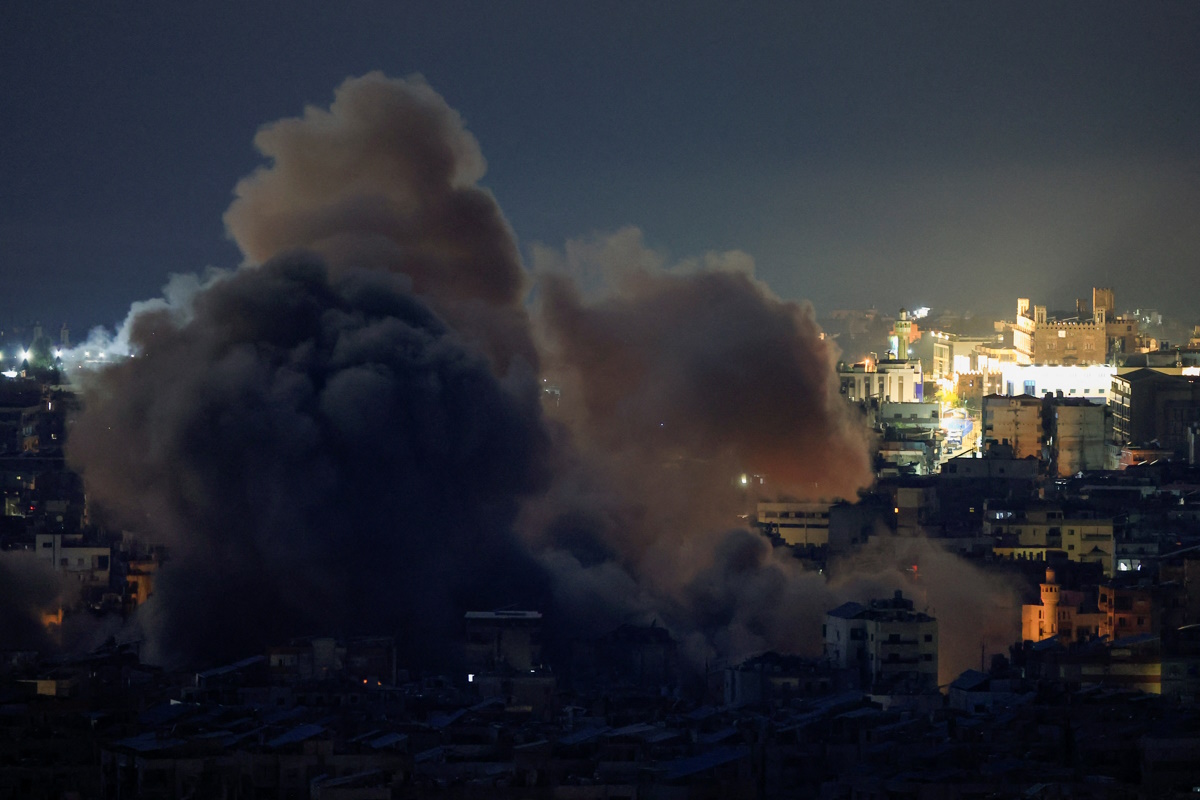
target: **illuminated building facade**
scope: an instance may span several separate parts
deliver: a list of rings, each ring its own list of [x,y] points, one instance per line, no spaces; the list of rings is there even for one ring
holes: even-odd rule
[[[990,395],[983,398],[983,431],[984,439],[1011,446],[1014,458],[1041,457],[1044,437],[1042,416],[1043,406],[1038,398],[1026,395],[1014,396]]]
[[[1005,517],[992,520],[984,529],[994,539],[993,554],[1010,559],[1047,560],[1051,555],[1064,554],[1069,561],[1100,564],[1105,575],[1113,575],[1114,526],[1111,518],[1090,518],[1065,515],[1062,509],[1053,505],[1031,507],[1022,512],[1008,513]]]
[[[1113,376],[1109,401],[1112,411],[1112,442],[1115,451],[1156,442],[1158,450],[1167,451],[1182,457],[1188,452],[1188,431],[1190,426],[1200,423],[1200,375],[1169,375],[1154,369],[1144,368]]]
[[[1082,399],[1054,398],[1050,401],[1050,411],[1046,419],[1050,427],[1047,437],[1050,467],[1053,473],[1061,477],[1068,477],[1083,471],[1106,469],[1107,459],[1107,407]]]
[[[1057,583],[1055,571],[1048,567],[1045,580],[1040,586],[1040,603],[1022,605],[1022,639],[1026,641],[1040,641],[1056,636],[1066,641],[1084,641],[1098,635],[1106,617],[1105,613],[1098,608],[1093,593],[1067,589]]]
[[[1013,342],[1019,363],[1025,364],[1080,365],[1105,363],[1107,359],[1107,312],[1105,308],[1094,309],[1092,319],[1057,320],[1048,318],[1045,305],[1031,307],[1028,297],[1017,300],[1017,314],[1013,332]]]
[[[920,360],[881,360],[877,362],[868,360],[839,372],[842,393],[854,401],[876,400],[881,402],[914,403],[923,401],[923,374]]]

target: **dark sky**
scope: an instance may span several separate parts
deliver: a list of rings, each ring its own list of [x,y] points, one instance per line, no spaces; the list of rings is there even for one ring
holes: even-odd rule
[[[462,114],[490,163],[486,177],[526,249],[636,224],[649,244],[679,259],[712,250],[743,249],[755,258],[761,276],[784,298],[810,298],[818,309],[931,305],[1010,313],[1018,295],[1063,307],[1098,283],[1116,288],[1118,308],[1152,307],[1196,319],[1200,257],[1200,3],[790,2],[321,2],[91,3],[14,0],[0,12],[0,324],[40,319],[48,326],[114,324],[134,301],[156,295],[170,273],[239,262],[220,222],[236,181],[262,163],[251,142],[258,125],[328,103],[343,78],[377,69],[396,76],[419,72]]]

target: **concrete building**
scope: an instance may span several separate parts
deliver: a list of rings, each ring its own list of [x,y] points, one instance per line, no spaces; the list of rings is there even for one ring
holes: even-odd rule
[[[836,667],[859,679],[862,686],[883,689],[906,686],[915,691],[936,686],[938,673],[938,643],[937,620],[927,614],[914,610],[912,601],[905,598],[898,589],[893,598],[886,600],[871,600],[868,605],[848,602],[828,612],[824,628],[824,649],[826,658]]]
[[[885,402],[881,403],[877,419],[880,425],[902,434],[932,435],[941,428],[939,404],[935,402]]]
[[[1046,560],[1052,555],[1064,554],[1069,561],[1100,564],[1105,575],[1112,576],[1114,567],[1113,555],[1115,550],[1113,520],[1109,518],[1089,518],[1065,513],[1060,507],[1050,504],[1038,504],[1017,512],[995,512],[994,518],[985,522],[985,529],[994,539],[993,553],[998,556],[1013,559]]]
[[[1046,453],[1052,473],[1061,477],[1068,477],[1083,471],[1106,469],[1108,449],[1107,407],[1080,398],[1048,397],[1049,411],[1045,418],[1048,424]]]
[[[1118,371],[1116,367],[1103,364],[1079,365],[1038,365],[1000,364],[992,370],[1000,374],[998,394],[1014,395],[1027,394],[1038,398],[1048,394],[1070,398],[1082,398],[1101,405],[1106,404],[1113,377]]]
[[[1105,617],[1100,629],[1100,635],[1106,637],[1111,641],[1125,637],[1159,633],[1158,619],[1154,594],[1150,586],[1126,586],[1109,585],[1100,587],[1098,605]]]
[[[1041,399],[1027,395],[1014,396],[990,395],[983,399],[983,440],[1012,446],[1012,456],[1019,459],[1031,456],[1042,458],[1044,433],[1042,416],[1043,410]]]
[[[771,503],[761,502],[757,504],[756,516],[757,524],[769,533],[777,534],[787,545],[821,547],[829,544],[829,524],[831,503],[809,502]]]
[[[885,360],[875,361],[869,360],[843,369],[839,373],[842,393],[852,400],[857,401],[875,400],[881,402],[915,403],[923,401],[923,375],[920,360]]]
[[[1112,412],[1112,443],[1114,450],[1157,442],[1160,449],[1169,450],[1182,459],[1188,453],[1188,427],[1200,422],[1200,376],[1188,375],[1168,375],[1154,369],[1144,368],[1113,376],[1109,401]]]
[[[83,544],[81,537],[66,536],[60,533],[38,533],[35,537],[35,547],[38,558],[49,564],[57,572],[66,574],[84,584],[103,588],[108,585],[110,576],[111,548],[106,546],[88,546]]]

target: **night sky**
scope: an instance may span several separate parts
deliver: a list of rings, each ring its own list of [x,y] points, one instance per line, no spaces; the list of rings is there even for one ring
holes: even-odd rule
[[[526,251],[637,225],[648,244],[675,259],[737,248],[753,256],[759,274],[781,297],[812,300],[818,312],[850,307],[945,306],[1011,315],[1018,295],[1063,308],[1098,284],[1116,288],[1118,309],[1152,306],[1194,321],[1200,260],[1200,3],[968,3],[346,2],[86,3],[15,0],[0,11],[0,325],[40,320],[50,329],[68,321],[78,339],[90,325],[119,323],[132,301],[156,296],[171,273],[237,265],[241,257],[221,226],[236,181],[264,163],[251,144],[259,125],[328,103],[344,78],[378,69],[394,77],[420,73],[465,119],[489,162],[482,184],[494,192]]]

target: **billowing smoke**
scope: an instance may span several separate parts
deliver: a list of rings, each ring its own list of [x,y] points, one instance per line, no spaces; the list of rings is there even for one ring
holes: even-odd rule
[[[585,418],[579,434],[609,451],[635,449],[646,459],[701,459],[723,469],[726,480],[741,470],[768,475],[779,491],[806,499],[853,497],[873,480],[864,431],[851,417],[838,390],[835,348],[822,339],[810,306],[780,300],[752,276],[743,261],[740,269],[713,268],[686,272],[628,266],[615,274],[612,293],[588,303],[565,276],[545,275],[543,305],[550,347],[569,390],[575,390]]]
[[[261,128],[254,142],[271,163],[237,184],[235,200],[224,217],[228,230],[252,265],[292,249],[305,249],[322,255],[335,275],[347,269],[376,269],[409,275],[413,288],[457,329],[482,347],[503,372],[515,356],[533,365],[535,357],[523,304],[527,286],[515,238],[492,195],[476,184],[487,168],[476,139],[464,128],[461,118],[423,79],[391,80],[376,72],[342,83],[329,110],[309,107],[301,118],[286,119]]]
[[[773,551],[765,539],[746,530],[764,476],[772,494],[805,499],[852,498],[872,481],[865,430],[852,418],[836,387],[835,350],[822,339],[809,307],[780,300],[752,276],[752,263],[743,253],[711,254],[700,261],[670,266],[643,246],[638,231],[630,229],[598,241],[571,244],[564,255],[540,250],[543,363],[557,391],[551,413],[559,424],[555,486],[527,507],[524,530],[550,552],[547,561],[566,604],[583,602],[586,619],[611,626],[614,615],[662,621],[685,638],[696,659],[769,649],[804,650],[820,624],[800,625],[797,618],[819,621],[829,596],[820,575],[805,573],[796,560]],[[757,476],[744,486],[740,476]]]
[[[500,384],[481,353],[465,345],[395,274],[347,271],[335,278],[312,256],[286,256],[217,280],[195,296],[186,314],[164,309],[137,317],[130,337],[139,355],[101,372],[85,396],[85,410],[71,435],[71,459],[83,471],[92,500],[114,522],[168,547],[171,556],[140,619],[159,659],[241,654],[300,633],[400,631],[415,660],[453,637],[465,607],[541,602],[542,574],[508,534],[519,496],[540,486],[543,441],[536,392],[531,382]]]
[[[169,297],[137,306],[119,336],[136,355],[92,376],[69,443],[69,459],[83,472],[92,508],[104,520],[167,547],[170,556],[137,620],[159,662],[235,657],[304,633],[397,633],[413,662],[447,662],[464,609],[518,605],[546,609],[562,631],[595,634],[622,622],[661,622],[680,638],[696,662],[766,649],[819,653],[819,622],[839,600],[826,581],[746,528],[758,495],[852,500],[871,480],[867,437],[837,395],[834,349],[822,337],[809,306],[779,299],[755,278],[747,255],[723,252],[673,266],[644,246],[636,229],[538,254],[537,326],[524,305],[529,285],[514,237],[492,196],[476,184],[485,170],[479,147],[456,113],[420,79],[394,80],[372,74],[342,84],[331,107],[263,127],[255,142],[271,163],[240,183],[225,222],[247,259],[242,269],[175,281]]]

